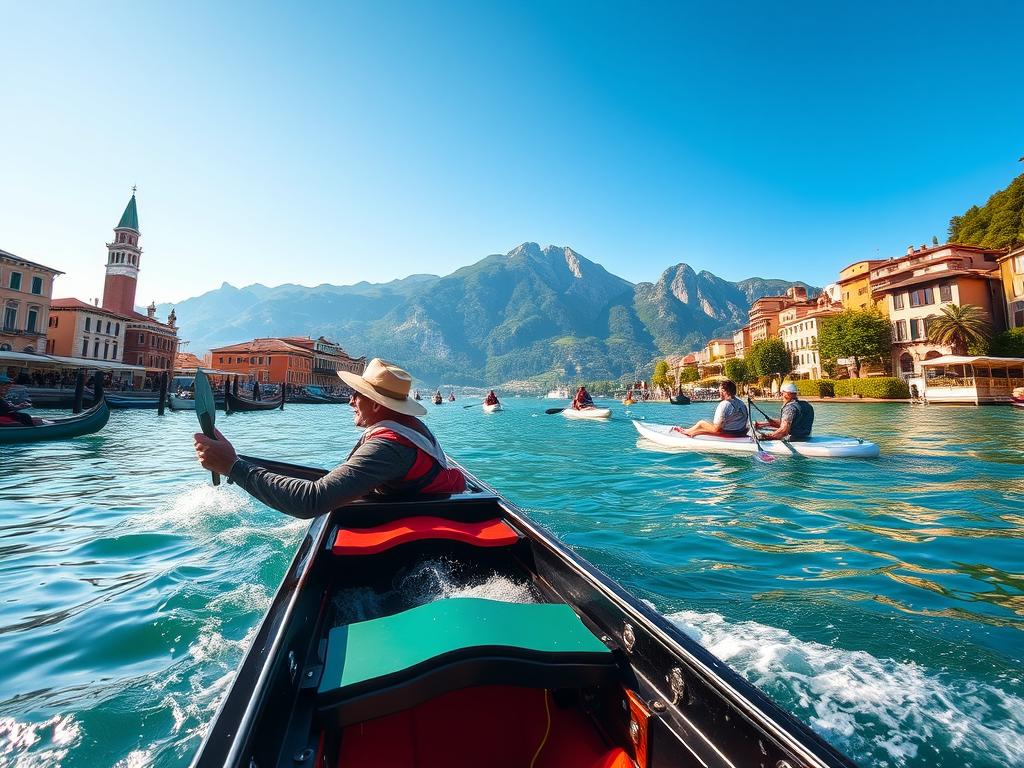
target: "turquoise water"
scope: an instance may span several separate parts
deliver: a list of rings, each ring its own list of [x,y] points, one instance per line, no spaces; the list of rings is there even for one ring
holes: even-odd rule
[[[542,413],[552,401],[508,399],[503,414],[486,415],[460,401],[431,409],[428,421],[450,453],[617,580],[648,601],[864,766],[1020,766],[1024,752],[1024,458],[1024,414],[1017,409],[828,404],[817,407],[817,432],[862,436],[881,444],[882,459],[863,461],[782,459],[765,466],[749,458],[662,452],[639,440],[625,413],[656,423],[710,416],[711,404],[615,406],[610,422],[577,422]],[[214,489],[192,457],[193,414],[119,411],[100,435],[62,443],[0,447],[0,766],[186,766],[306,526],[254,502],[232,485]],[[243,452],[328,467],[344,458],[357,435],[347,406],[292,406],[281,412],[220,416],[218,424]]]

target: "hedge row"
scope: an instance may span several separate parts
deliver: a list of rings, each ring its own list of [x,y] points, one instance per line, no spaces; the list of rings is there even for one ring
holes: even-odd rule
[[[870,398],[893,399],[905,399],[910,397],[909,388],[906,382],[900,378],[890,377],[879,377],[875,378],[855,379],[842,379],[834,382],[834,391],[836,397],[853,397],[858,395]]]
[[[834,382],[832,380],[822,379],[803,379],[795,381],[799,395],[806,397],[835,397]]]

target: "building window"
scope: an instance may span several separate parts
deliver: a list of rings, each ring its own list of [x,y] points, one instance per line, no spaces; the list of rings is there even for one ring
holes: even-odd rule
[[[38,313],[38,309],[34,308],[29,308],[27,316],[26,331],[31,332],[35,332],[37,329]]]
[[[934,304],[934,295],[931,287],[926,287],[924,288],[918,289],[910,293],[910,306],[915,307]]]
[[[114,334],[119,336],[120,328],[119,322],[115,323],[115,327]]]
[[[904,299],[902,293],[892,294],[892,304],[894,309],[902,309],[904,305]]]
[[[112,348],[113,355],[112,353],[112,358],[116,360],[118,355],[118,342],[114,341]]]
[[[93,350],[93,357],[96,358],[98,357],[99,343],[98,339],[94,341]]]
[[[1024,327],[1024,301],[1018,301],[1013,303],[1013,327]]]
[[[920,320],[916,319],[912,319],[909,321],[909,325],[910,335],[911,339],[917,339],[921,338],[922,325]]]
[[[103,358],[104,360],[108,359],[109,351],[109,342],[105,341],[104,342],[104,351]]]
[[[31,283],[31,293],[37,295],[42,295],[43,289],[43,281],[42,277],[34,276]]]
[[[16,331],[17,311],[18,304],[8,304],[5,309],[3,326],[5,331]]]
[[[91,329],[91,317],[87,316],[86,315],[85,321],[85,325],[84,327],[86,332],[89,332]]]
[[[139,333],[138,338],[138,343],[140,344],[144,344],[145,340],[145,336],[143,333]]]
[[[88,339],[83,339],[81,353],[81,357],[88,357]]]
[[[905,341],[907,338],[907,326],[905,321],[901,320],[894,323],[894,335],[896,341]]]
[[[944,283],[939,285],[940,297],[940,302],[952,302],[952,285],[949,283]]]
[[[12,290],[20,290],[21,284],[22,275],[20,272],[16,272],[12,271],[9,277],[9,288]]]

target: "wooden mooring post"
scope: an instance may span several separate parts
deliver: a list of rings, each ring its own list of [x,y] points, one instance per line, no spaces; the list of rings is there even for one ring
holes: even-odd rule
[[[160,384],[160,392],[158,404],[158,415],[164,415],[168,392],[168,374],[166,370],[161,373]]]
[[[76,376],[75,391],[72,409],[72,414],[79,414],[82,410],[86,374],[84,369],[79,369]]]

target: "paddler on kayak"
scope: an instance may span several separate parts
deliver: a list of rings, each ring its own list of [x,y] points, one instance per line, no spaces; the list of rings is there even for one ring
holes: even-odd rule
[[[459,468],[450,465],[436,438],[417,416],[425,415],[427,410],[409,396],[412,377],[393,363],[374,358],[368,364],[362,376],[341,370],[337,373],[353,391],[350,401],[355,425],[366,429],[344,463],[316,481],[301,479],[271,472],[239,458],[231,444],[217,431],[218,440],[212,440],[199,433],[194,436],[195,449],[202,467],[228,476],[235,483],[265,504],[295,517],[307,519],[330,511],[347,502],[374,492],[385,494],[441,494],[458,493],[465,490],[465,477]]]
[[[494,391],[495,390],[490,390],[484,400],[482,404],[489,406],[498,405],[499,401]]]
[[[575,395],[571,407],[575,410],[581,410],[594,407],[594,401],[584,385],[581,385]]]
[[[780,389],[783,400],[783,404],[779,419],[771,419],[755,422],[754,426],[759,429],[770,427],[774,428],[775,432],[758,432],[760,440],[779,440],[786,438],[791,441],[804,441],[810,438],[814,419],[814,410],[810,403],[799,400],[796,386],[792,381],[782,385]]]
[[[719,386],[720,402],[717,407],[712,422],[701,420],[688,429],[673,427],[671,431],[692,437],[704,434],[733,438],[747,436],[749,415],[746,405],[736,397],[737,388],[733,381],[726,379],[721,382]]]

